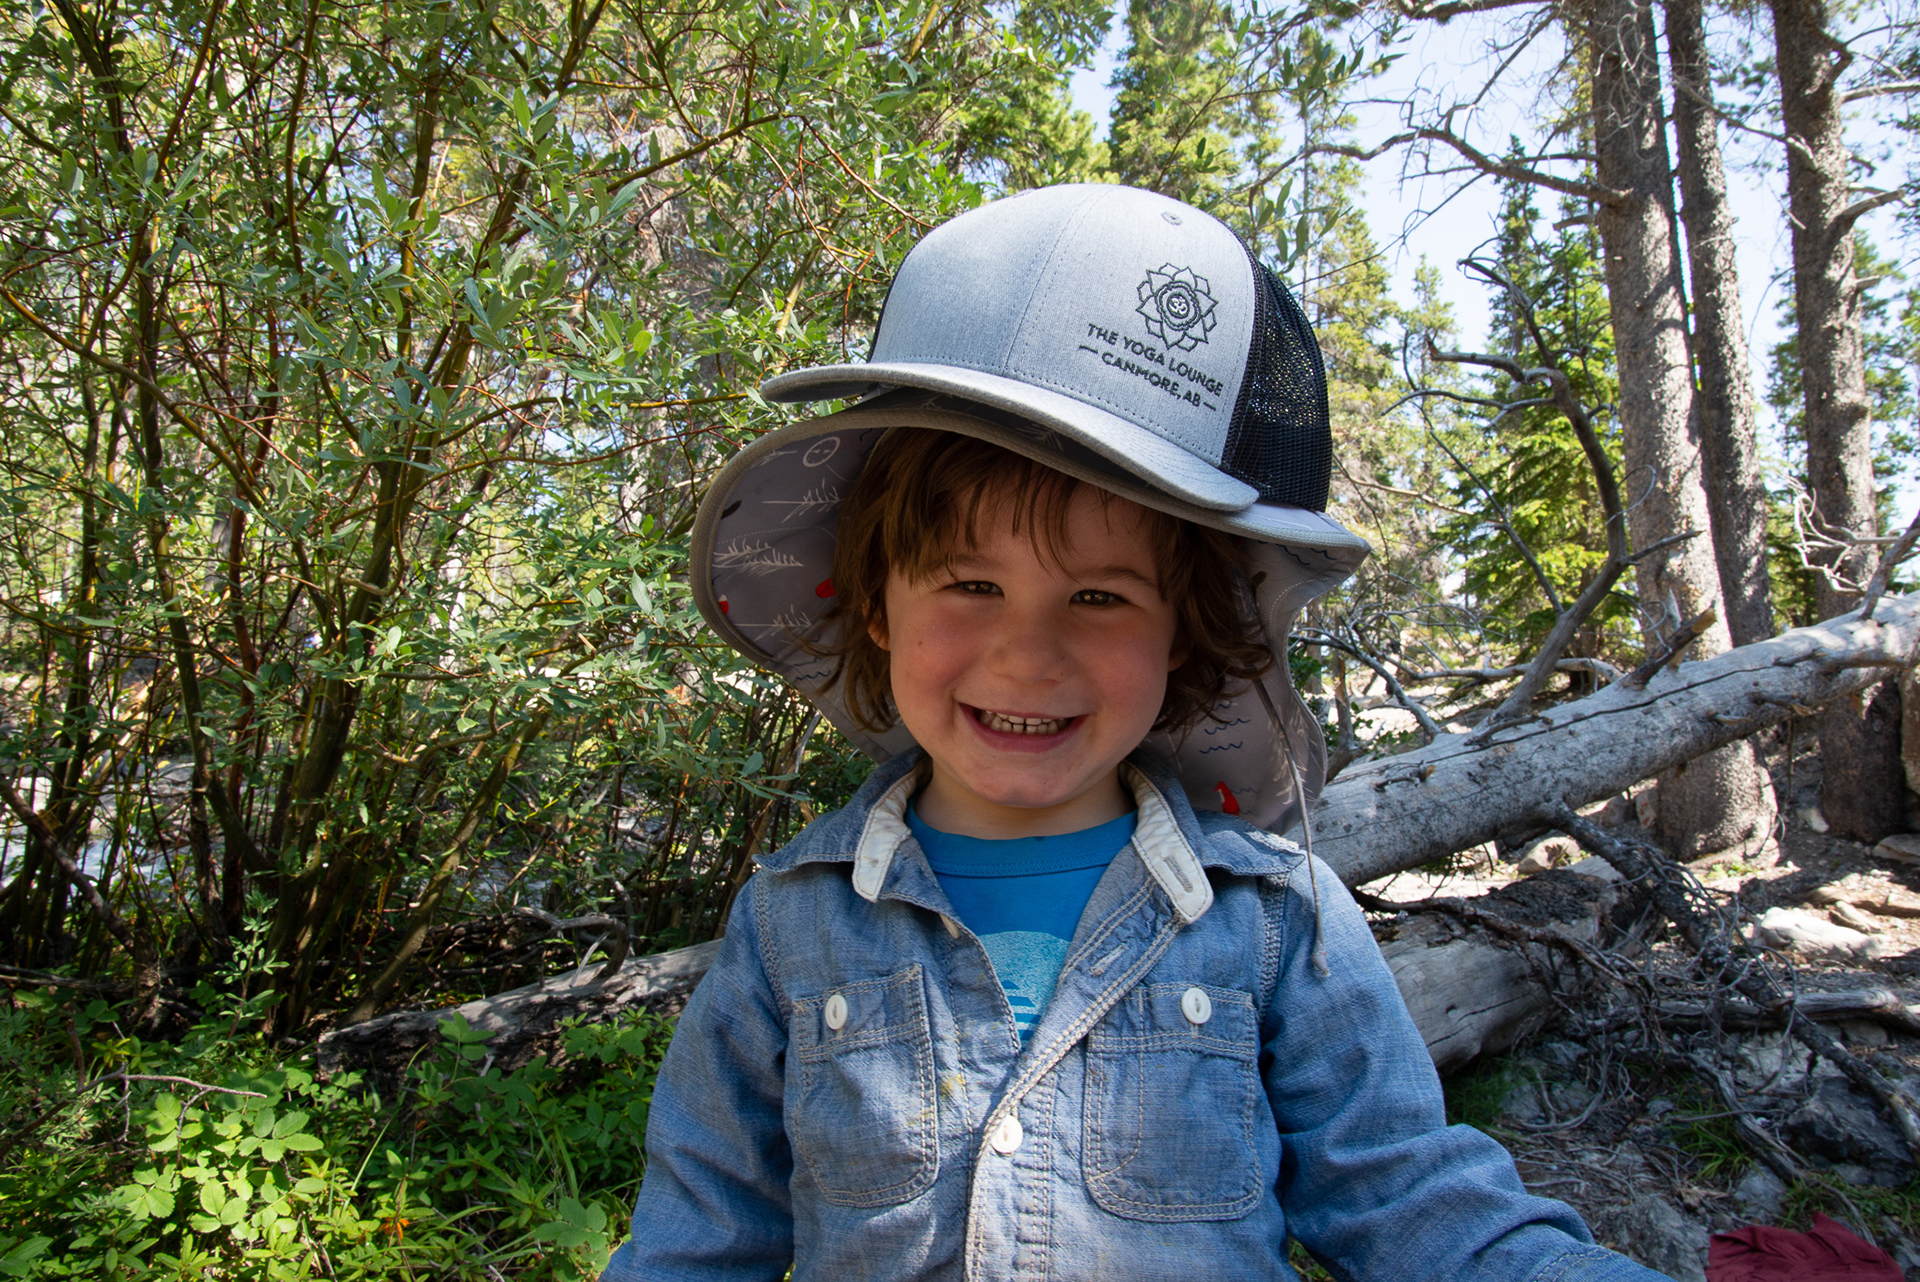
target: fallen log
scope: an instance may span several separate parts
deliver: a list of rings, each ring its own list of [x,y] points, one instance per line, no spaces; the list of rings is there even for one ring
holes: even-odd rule
[[[1408,753],[1354,765],[1327,785],[1312,817],[1314,848],[1351,887],[1500,838],[1515,841],[1545,829],[1537,809],[1545,798],[1562,798],[1575,808],[1625,790],[1686,761],[1881,681],[1887,669],[1909,666],[1920,646],[1920,594],[1882,600],[1871,621],[1852,614],[1655,674],[1640,688],[1623,679],[1588,697],[1544,709],[1529,719],[1505,725],[1479,743],[1464,733],[1451,733]]]
[[[1920,645],[1920,594],[1881,601],[1871,621],[1850,615],[1655,674],[1643,686],[1621,679],[1597,693],[1500,728],[1480,742],[1456,732],[1412,752],[1355,766],[1327,786],[1313,817],[1315,850],[1352,886],[1503,837],[1512,840],[1544,830],[1541,802],[1561,798],[1576,807],[1608,796],[1705,752],[1874,684],[1886,668],[1907,666]],[[1451,927],[1426,918],[1384,930],[1383,948],[1438,1064],[1448,1069],[1517,1040],[1566,996],[1541,958],[1557,946],[1538,940],[1495,939],[1487,926]],[[493,1034],[487,1048],[505,1066],[522,1061],[563,1018],[601,1019],[690,990],[710,964],[717,944],[705,944],[627,962],[601,982],[593,966],[449,1010],[398,1012],[331,1032],[320,1041],[321,1065],[404,1059],[437,1038],[440,1020],[456,1015]],[[1598,890],[1539,927],[1578,944],[1599,944],[1614,891]],[[1529,923],[1525,891],[1512,887],[1487,898],[1481,910]]]
[[[1920,1005],[1885,987],[1824,992],[1804,992],[1797,995],[1790,1006],[1796,1013],[1825,1022],[1868,1021],[1910,1036],[1920,1036]],[[1786,1025],[1786,1009],[1769,1010],[1749,1002],[1723,999],[1715,1008],[1701,1002],[1668,1001],[1657,1004],[1663,1019],[1696,1023],[1715,1021],[1725,1027],[1743,1029],[1778,1029]]]
[[[1409,915],[1375,925],[1376,935],[1438,1068],[1450,1072],[1483,1053],[1505,1049],[1540,1026],[1562,1002],[1578,999],[1593,977],[1560,957],[1567,943],[1604,948],[1615,941],[1610,919],[1624,901],[1624,888],[1575,873],[1554,870],[1466,901],[1423,901],[1407,904],[1370,901],[1380,911],[1406,910]],[[470,1028],[492,1034],[484,1043],[495,1064],[513,1069],[547,1048],[552,1032],[567,1018],[606,1021],[627,1010],[655,1005],[692,990],[711,964],[719,945],[713,942],[628,961],[603,983],[596,980],[597,964],[497,995],[449,1008],[397,1012],[326,1033],[319,1042],[319,1061],[324,1072],[364,1066],[392,1071],[438,1040],[442,1021],[461,1017]]]
[[[500,1066],[511,1070],[533,1057],[562,1021],[575,1017],[603,1023],[628,1010],[649,1007],[692,990],[719,952],[719,940],[625,961],[610,976],[604,963],[594,963],[517,989],[451,1007],[395,1012],[328,1032],[318,1043],[319,1066],[327,1074],[349,1066],[393,1066],[404,1062],[440,1039],[442,1021],[461,1017],[470,1028],[489,1033],[486,1050]]]

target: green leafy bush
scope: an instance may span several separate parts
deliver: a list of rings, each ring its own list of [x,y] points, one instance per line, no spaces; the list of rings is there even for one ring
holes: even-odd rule
[[[97,1001],[78,1008],[38,994],[18,994],[0,1012],[0,1044],[14,1052],[0,1069],[0,1109],[7,1137],[0,1166],[0,1277],[147,1279],[205,1277],[266,1280],[410,1275],[452,1279],[593,1277],[603,1266],[639,1182],[652,1081],[671,1026],[654,1015],[564,1030],[558,1053],[508,1073],[492,1064],[481,1033],[447,1020],[443,1044],[408,1066],[388,1092],[356,1072],[321,1079],[306,1060],[283,1057],[258,1036],[234,1036],[225,1017],[202,1023],[176,1045],[123,1035],[120,1014]]]

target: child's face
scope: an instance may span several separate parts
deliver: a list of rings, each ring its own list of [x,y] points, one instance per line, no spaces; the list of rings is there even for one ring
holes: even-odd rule
[[[1061,566],[1038,552],[1025,532],[1013,533],[1005,511],[982,515],[978,548],[959,549],[951,565],[918,582],[895,570],[885,586],[886,620],[872,627],[875,642],[890,652],[891,691],[901,719],[932,760],[932,777],[915,805],[934,828],[985,838],[1073,832],[1117,817],[1133,807],[1118,778],[1118,763],[1146,737],[1162,706],[1168,673],[1184,661],[1174,606],[1161,598],[1152,548],[1142,529],[1143,509],[1124,499],[1106,498],[1083,485],[1070,501]]]

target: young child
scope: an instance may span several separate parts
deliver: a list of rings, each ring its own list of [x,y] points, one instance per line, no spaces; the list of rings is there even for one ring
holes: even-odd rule
[[[1300,823],[1324,776],[1324,743],[1287,677],[1286,633],[1301,606],[1351,574],[1367,545],[1324,515],[1332,459],[1324,373],[1309,325],[1283,286],[1215,219],[1174,200],[1119,186],[1065,186],[997,201],[934,230],[908,255],[890,291],[869,362],[787,373],[762,388],[769,400],[861,399],[854,408],[768,433],[729,463],[704,501],[693,540],[695,599],[731,645],[792,681],[879,764],[854,799],[766,858],[738,897],[717,962],[689,1002],[657,1079],[632,1236],[611,1259],[605,1282],[722,1279],[1091,1279],[1290,1278],[1287,1240],[1296,1237],[1340,1279],[1650,1279],[1658,1276],[1597,1246],[1569,1207],[1527,1194],[1506,1151],[1475,1130],[1447,1126],[1435,1069],[1360,913],[1331,871],[1271,832]]]

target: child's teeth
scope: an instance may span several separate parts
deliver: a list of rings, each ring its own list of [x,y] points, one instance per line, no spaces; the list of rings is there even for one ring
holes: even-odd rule
[[[991,728],[1004,733],[1047,735],[1057,733],[1064,729],[1069,719],[1047,719],[1011,716],[982,709],[978,714],[982,722]]]

